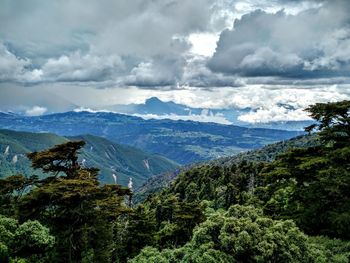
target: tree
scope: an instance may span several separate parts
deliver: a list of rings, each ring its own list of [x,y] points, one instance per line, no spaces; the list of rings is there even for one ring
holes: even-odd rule
[[[257,194],[265,203],[265,212],[277,218],[293,218],[301,228],[309,234],[319,234],[348,239],[350,238],[350,194],[349,190],[350,184],[350,124],[349,120],[350,100],[336,103],[318,104],[309,107],[310,114],[319,122],[308,129],[316,128],[320,130],[319,135],[323,141],[322,145],[300,149],[292,149],[272,163],[266,166],[261,175],[264,182],[263,186],[258,189]]]
[[[34,152],[27,154],[32,163],[32,167],[35,169],[42,169],[46,173],[54,173],[56,176],[60,173],[65,173],[67,177],[72,178],[76,176],[78,172],[81,168],[78,162],[78,158],[79,150],[85,145],[85,141],[70,141],[63,144],[57,145],[50,149],[43,151],[38,152]]]
[[[135,256],[139,253],[142,248],[146,246],[155,245],[156,225],[153,210],[146,209],[143,205],[140,205],[135,208],[130,213],[123,215],[117,223],[115,230],[116,231],[115,240],[117,245],[114,253],[116,256],[115,258],[120,260],[116,262],[126,262],[127,259]]]
[[[98,178],[98,170],[94,168],[81,168],[78,162],[78,154],[84,142],[79,141],[65,143],[44,151],[28,154],[34,168],[40,169],[52,176],[35,182],[35,187],[27,194],[21,198],[18,206],[21,220],[37,219],[49,226],[57,239],[55,248],[53,252],[54,262],[111,262],[113,246],[113,224],[119,215],[130,210],[123,204],[125,196],[131,196],[129,189],[116,185],[99,185]]]
[[[38,180],[38,176],[32,176],[28,178],[22,175],[13,175],[15,176],[10,176],[4,179],[0,179],[0,213],[4,215],[13,215],[15,212],[16,206],[18,202],[23,195],[29,188],[31,186]]]
[[[43,226],[37,221],[27,221],[21,224],[15,219],[5,217],[0,215],[0,262],[10,262],[11,259],[18,258],[26,259],[29,262],[41,262],[41,260],[45,260],[47,252],[54,246],[54,237],[49,234],[49,229]]]
[[[325,142],[332,142],[338,144],[350,144],[350,101],[346,101],[327,103],[317,103],[308,107],[305,111],[308,111],[311,117],[317,121],[317,123],[310,126],[306,127],[306,131],[310,132],[315,129],[320,131],[319,135],[323,140]]]

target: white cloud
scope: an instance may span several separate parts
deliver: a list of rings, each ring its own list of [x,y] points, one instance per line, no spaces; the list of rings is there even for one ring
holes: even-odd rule
[[[64,2],[50,1],[44,4],[38,0],[34,0],[29,4],[19,4],[19,0],[0,2],[0,23],[3,27],[0,33],[0,40],[12,47],[10,51],[2,52],[3,56],[0,76],[1,80],[27,83],[52,82],[96,82],[109,81],[119,87],[124,85],[144,87],[154,86],[154,89],[170,88],[185,85],[200,87],[231,86],[241,85],[241,80],[226,74],[290,76],[306,72],[318,70],[320,74],[335,71],[340,74],[344,73],[343,66],[349,63],[349,46],[345,39],[350,38],[343,27],[347,17],[348,6],[341,0],[337,0],[323,7],[319,1],[255,0],[163,0],[149,1],[137,0],[129,2],[105,0],[88,2],[81,0]],[[206,66],[206,62],[214,52],[214,56],[210,61],[209,66],[215,73],[211,72]],[[220,32],[225,29],[230,28],[235,20],[235,30]],[[276,12],[284,7],[284,12]],[[317,52],[325,54],[318,57]],[[220,34],[220,41],[216,44]]]
[[[180,84],[181,86],[198,87],[208,88],[221,87],[235,87],[244,85],[242,79],[235,76],[226,75],[219,72],[211,72],[206,65],[209,58],[202,56],[187,56],[187,62],[184,67],[184,73],[181,80]]]
[[[284,107],[280,107],[275,105],[269,108],[261,108],[242,115],[238,117],[238,120],[245,122],[252,123],[267,123],[271,122],[290,121],[298,121],[311,120],[311,119],[306,112],[302,109],[288,109]]]
[[[257,111],[248,117],[253,120],[258,113],[261,118],[271,119],[273,115],[297,118],[302,114],[298,110],[315,102],[325,102],[331,100],[349,99],[350,43],[349,14],[350,2],[346,0],[325,1],[265,0],[150,0],[116,1],[109,0],[45,1],[35,0],[29,1],[13,0],[0,2],[0,43],[0,109],[20,107],[21,112],[36,105],[46,107],[49,111],[75,108],[79,106],[99,108],[117,103],[139,103],[152,96],[192,106],[206,108],[250,107]],[[281,104],[287,104],[296,109],[295,115],[284,113]],[[217,36],[221,39],[216,46]],[[56,102],[56,96],[62,97]]]
[[[293,86],[289,85],[249,85],[234,88],[227,87],[207,89],[190,87],[183,87],[180,89],[161,89],[156,90],[152,87],[148,88],[139,89],[135,87],[104,88],[96,89],[88,84],[82,85],[79,83],[53,83],[49,85],[43,84],[24,88],[11,85],[7,88],[0,88],[0,110],[24,111],[36,105],[47,108],[48,112],[57,111],[65,111],[80,107],[103,110],[114,104],[144,103],[146,99],[154,96],[164,101],[173,101],[177,103],[186,105],[190,107],[218,109],[223,108],[252,108],[254,112],[259,109],[266,110],[284,106],[297,110],[302,109],[317,102],[322,102],[348,100],[350,99],[350,84],[338,85],[314,85],[310,86],[298,85]],[[269,112],[263,111],[260,114],[272,115]],[[304,113],[300,110],[295,113]]]
[[[294,15],[288,14],[283,10],[275,13],[268,13],[260,10],[256,10],[234,21],[234,29],[222,31],[216,51],[208,64],[212,71],[249,76],[279,76],[291,78],[347,76],[350,68],[350,46],[349,19],[348,14],[350,10],[350,2],[341,0],[326,1],[323,5],[319,5],[315,8],[300,12]]]
[[[7,47],[0,42],[0,81],[14,81],[33,82],[37,81],[40,77],[41,72],[36,69],[32,70],[26,68],[31,65],[31,61],[28,59],[19,58],[9,51]]]
[[[29,56],[57,57],[73,50],[91,48],[105,54],[131,55],[140,57],[151,56],[173,52],[173,36],[186,36],[193,32],[201,32],[206,30],[210,21],[211,13],[211,0],[135,0],[131,1],[97,0],[88,1],[83,0],[67,1],[46,1],[34,0],[24,3],[20,0],[0,1],[0,22],[1,26],[0,38],[5,38],[15,44]]]
[[[46,111],[47,113],[47,108],[38,106],[35,106],[31,108],[26,110],[25,113],[28,116],[38,116],[43,115]]]
[[[182,115],[170,114],[164,114],[160,115],[152,114],[133,114],[133,116],[139,117],[147,120],[148,119],[160,119],[181,120],[188,120],[200,122],[212,122],[216,123],[225,124],[227,125],[232,123],[226,119],[223,115],[219,114],[214,114],[208,110],[204,110],[199,114]],[[118,112],[106,110],[98,110],[89,108],[81,107],[79,108],[74,109],[75,112],[88,112],[92,113],[105,112],[118,113]]]
[[[190,50],[191,53],[208,57],[211,57],[214,53],[217,45],[216,44],[219,38],[219,35],[214,33],[194,33],[190,35],[189,35],[188,39],[192,46]]]
[[[106,79],[111,79],[113,75],[117,72],[122,70],[124,66],[123,62],[119,56],[100,56],[91,54],[87,54],[83,55],[79,52],[75,52],[68,55],[63,55],[56,59],[52,58],[47,61],[42,67],[41,70],[42,74],[41,75],[42,80],[51,81],[102,81]]]
[[[120,78],[120,82],[129,86],[150,87],[160,88],[164,86],[169,86],[174,85],[175,87],[182,77],[185,60],[180,57],[175,57],[167,56],[165,57],[157,57],[156,59],[145,62],[141,62],[131,70],[129,75]]]
[[[4,45],[0,44],[0,79],[3,80],[8,80],[16,78],[19,75],[23,73],[24,69],[24,67],[30,63],[29,61],[22,59],[17,58],[15,55],[8,51],[6,47]]]
[[[302,109],[317,102],[339,101],[342,100],[349,99],[349,94],[346,93],[350,91],[350,86],[334,85],[335,86],[312,87],[302,86],[298,87],[278,86],[265,86],[253,85],[242,88],[240,88],[227,94],[222,103],[234,107],[242,108],[249,107],[253,109],[267,109],[272,108],[277,105],[288,105],[296,109]]]
[[[250,72],[249,71],[260,73],[262,72],[266,74],[264,71],[264,68],[274,74],[282,73],[296,67],[302,66],[303,62],[302,59],[295,54],[285,54],[279,53],[275,51],[268,47],[261,47],[263,48],[258,48],[252,53],[248,55],[243,58],[238,66],[244,71]]]
[[[134,116],[140,117],[144,119],[160,119],[181,120],[188,120],[200,122],[211,122],[229,125],[229,124],[233,124],[229,121],[224,117],[220,115],[201,114],[199,115],[184,115],[186,116],[171,114],[160,115],[150,114],[134,114]]]

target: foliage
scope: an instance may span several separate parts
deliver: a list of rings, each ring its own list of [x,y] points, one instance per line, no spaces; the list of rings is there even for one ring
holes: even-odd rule
[[[117,245],[115,249],[115,257],[117,260],[117,262],[125,262],[127,258],[131,258],[137,255],[143,247],[155,244],[155,239],[156,227],[153,213],[147,209],[146,210],[143,206],[139,206],[129,213],[122,216],[118,221],[115,227],[115,242]]]
[[[148,247],[143,250],[139,255],[129,262],[133,263],[154,262],[225,262],[309,262],[318,262],[324,256],[322,251],[319,256],[314,251],[310,245],[308,239],[295,225],[291,220],[285,221],[273,220],[262,215],[262,211],[249,206],[244,206],[236,205],[229,208],[228,211],[218,211],[209,216],[207,220],[195,228],[193,238],[185,246],[175,249],[167,249],[160,251],[154,248]]]
[[[10,200],[14,208],[11,210],[2,208],[3,211],[17,210],[18,216],[21,222],[33,219],[37,219],[42,223],[49,226],[56,239],[56,243],[49,256],[52,262],[111,262],[113,246],[113,224],[119,216],[129,210],[123,203],[125,196],[131,196],[130,190],[117,185],[98,185],[98,169],[81,167],[77,155],[84,144],[81,140],[58,145],[48,150],[28,154],[34,168],[41,169],[50,175],[54,174],[59,176],[49,176],[41,181],[36,177],[26,178],[22,176],[15,176],[0,180],[1,190],[1,200]],[[43,241],[44,233],[40,233],[39,225],[29,221],[18,228],[15,237],[19,235],[26,236],[21,239],[23,243],[17,243],[17,252],[26,255],[42,248],[38,246],[36,247],[30,240],[35,240],[36,244]],[[25,244],[30,244],[30,251],[26,248]]]
[[[338,239],[331,239],[324,236],[317,236],[315,237],[310,237],[310,242],[312,246],[313,246],[315,250],[323,250],[325,259],[324,262],[346,263],[350,262],[350,243],[349,241],[345,241]]]
[[[336,114],[327,106],[317,106],[322,109],[327,108],[328,112],[322,111],[319,116],[315,116],[317,108],[309,107],[311,113],[319,122],[321,131],[319,135],[321,142],[306,144],[307,147],[290,149],[271,163],[252,163],[240,160],[224,166],[202,165],[183,172],[168,188],[148,199],[146,203],[156,198],[165,200],[165,196],[173,195],[182,202],[198,202],[209,199],[211,206],[215,209],[221,208],[226,209],[234,204],[252,204],[256,207],[261,207],[266,215],[279,220],[273,222],[293,222],[291,221],[278,221],[282,219],[293,219],[304,231],[315,236],[320,234],[338,238],[349,239],[350,212],[350,201],[349,194],[350,176],[349,172],[350,154],[349,123],[344,114],[349,112],[349,104],[345,102],[340,102],[340,112],[336,104],[330,104],[331,108],[335,108]],[[349,262],[349,242],[318,238],[309,238],[305,237],[307,250],[310,257],[293,255],[289,258],[278,259],[278,262],[311,262],[317,258],[316,262]],[[183,251],[188,251],[188,255],[202,255],[211,250],[207,247],[200,252],[194,252],[192,244],[196,237],[196,229],[191,241],[182,247],[164,249],[155,246],[146,248],[136,257],[134,262],[146,262],[147,258],[161,262],[188,262]],[[240,233],[229,233],[227,240],[235,240]],[[227,259],[223,262],[242,262],[243,259]],[[325,121],[321,118],[322,114],[333,116]],[[261,239],[258,248],[263,249],[265,243]],[[195,229],[202,228],[211,217],[205,222]],[[249,262],[259,262],[259,258],[254,258]],[[173,225],[169,225],[167,232],[171,232]],[[214,244],[218,243],[219,238],[212,239]],[[221,246],[218,253],[222,253],[225,249]],[[244,220],[239,218],[238,223],[243,224]],[[219,222],[220,218],[216,218],[213,222]],[[274,227],[272,233],[278,233]],[[181,254],[180,259],[174,256]],[[213,263],[220,260],[214,258]],[[220,259],[226,258],[221,254]],[[194,263],[198,259],[191,259]]]
[[[187,171],[179,176],[179,179],[174,182],[169,191],[178,195],[181,200],[190,201],[213,200],[216,208],[227,208],[234,204],[242,204],[247,202],[251,197],[258,179],[257,174],[262,168],[262,164],[251,164],[244,161],[237,165],[234,165],[229,168],[216,166],[203,166]]]
[[[320,123],[307,129],[319,128],[319,135],[324,144],[304,149],[292,149],[277,160],[266,167],[262,173],[264,184],[257,190],[257,194],[265,203],[265,212],[279,218],[292,218],[309,234],[320,234],[343,238],[350,239],[350,194],[349,190],[350,182],[350,124],[349,119],[350,101],[337,102],[339,103],[317,104],[306,109]]]
[[[276,217],[285,217],[292,218],[305,230],[311,234],[322,234],[349,239],[350,223],[350,195],[348,190],[350,183],[350,171],[349,167],[350,159],[350,146],[340,148],[313,148],[293,150],[279,159],[279,160],[266,167],[262,174],[265,186],[256,191],[257,195],[266,202],[265,208],[265,212]]]
[[[226,167],[229,169],[233,166],[239,165],[243,162],[251,163],[272,162],[280,155],[287,152],[290,148],[303,148],[312,147],[320,145],[319,137],[315,134],[311,134],[309,135],[304,135],[272,144],[267,145],[261,148],[241,153],[233,156],[220,158],[204,163],[196,163],[182,167],[176,171],[162,174],[158,176],[151,177],[139,188],[135,194],[134,199],[138,202],[144,201],[148,195],[158,192],[165,188],[169,187],[179,174],[189,172],[189,178],[193,176],[195,170],[203,170],[202,166],[215,166]]]
[[[97,169],[91,168],[83,168],[77,161],[77,154],[79,150],[85,143],[78,141],[56,146],[51,149],[37,153],[33,153],[28,155],[33,162],[34,168],[40,168],[48,172],[65,173],[67,176],[53,177],[49,177],[36,183],[36,188],[31,191],[21,199],[19,206],[20,214],[21,219],[32,218],[38,219],[48,225],[50,225],[53,232],[57,238],[57,244],[55,252],[61,257],[62,262],[80,262],[86,257],[91,257],[91,252],[93,252],[93,257],[95,262],[109,262],[111,257],[110,251],[105,254],[105,244],[113,244],[113,236],[109,235],[110,225],[110,220],[114,220],[122,213],[128,209],[121,204],[125,195],[130,195],[129,189],[124,189],[117,185],[108,185],[100,186],[98,182],[98,173]]]
[[[234,164],[238,164],[244,161],[251,163],[262,162],[272,162],[276,160],[278,156],[285,153],[289,150],[293,148],[305,148],[317,146],[321,144],[318,134],[305,134],[290,139],[277,142],[278,143],[269,144],[261,148],[241,153],[233,156],[220,158],[209,162],[210,165],[222,166],[229,167]]]
[[[335,144],[334,137],[327,137],[321,129],[320,136],[323,144],[312,144],[308,147],[291,149],[272,162],[268,163],[242,161],[234,163],[230,166],[225,165],[222,167],[210,165],[195,167],[181,174],[165,192],[178,196],[179,200],[187,202],[206,200],[212,201],[215,208],[227,208],[234,204],[253,204],[264,208],[265,213],[278,219],[293,219],[304,230],[308,233],[314,235],[320,234],[334,237],[350,239],[350,213],[350,196],[348,191],[350,183],[350,140],[345,132],[341,132],[341,136]],[[334,120],[328,119],[323,128],[328,129],[327,134],[332,134],[340,130],[345,131],[349,128],[341,126],[348,125],[346,121],[339,118],[340,113],[334,114],[327,112],[328,115],[333,116]],[[344,102],[340,103],[341,112],[345,113]],[[338,107],[331,104],[338,111]]]
[[[42,151],[38,152],[34,152],[27,154],[32,163],[32,167],[35,169],[42,169],[44,173],[49,173],[49,172],[57,174],[61,172],[65,174],[68,178],[72,178],[76,177],[78,172],[80,168],[78,161],[78,150],[82,148],[86,143],[83,141],[77,141],[75,142],[68,142],[63,144],[57,145],[47,150]]]
[[[34,182],[38,180],[38,176],[32,176],[28,178],[22,175],[15,175],[6,178],[0,181],[0,207],[2,214],[7,215],[14,215],[17,203],[23,195]]]
[[[320,130],[319,134],[325,143],[349,144],[350,134],[350,101],[346,101],[327,103],[317,103],[314,105],[312,105],[306,109],[310,114],[311,117],[315,119],[319,123],[310,126],[305,129],[310,132],[314,129]]]
[[[0,215],[0,262],[12,262],[26,259],[26,262],[38,262],[45,259],[49,250],[54,246],[54,237],[49,234],[49,229],[43,226],[37,221],[27,221],[20,225],[17,220],[5,217]]]
[[[119,244],[117,252],[120,262],[124,262],[129,258],[136,256],[144,246],[154,246],[158,248],[170,248],[182,246],[191,239],[193,228],[205,219],[203,210],[200,204],[196,202],[187,202],[181,201],[175,196],[171,194],[165,193],[160,196],[155,196],[143,204],[133,209],[133,211],[125,215],[118,221],[117,232],[117,243]]]

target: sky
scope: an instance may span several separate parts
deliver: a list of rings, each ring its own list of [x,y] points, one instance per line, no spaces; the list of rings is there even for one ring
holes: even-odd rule
[[[278,119],[301,120],[309,118],[302,109],[316,102],[338,101],[350,98],[350,1],[345,0],[120,0],[0,0],[0,110],[20,112],[31,116],[83,107],[101,109],[116,104],[142,103],[148,98],[155,96],[165,101],[173,101],[192,107],[215,108],[250,108],[254,110],[240,119],[252,122]]]

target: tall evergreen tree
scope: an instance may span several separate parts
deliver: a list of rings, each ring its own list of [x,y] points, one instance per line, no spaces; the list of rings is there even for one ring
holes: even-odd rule
[[[35,182],[35,188],[23,197],[19,202],[20,220],[37,219],[50,227],[57,239],[54,258],[54,262],[111,262],[113,241],[113,224],[119,215],[129,210],[123,205],[124,197],[131,194],[129,190],[118,185],[99,185],[98,178],[98,170],[94,168],[82,168],[79,164],[77,155],[85,142],[77,141],[59,145],[47,150],[28,154],[34,168],[41,169],[50,176],[45,179]]]
[[[307,109],[312,117],[316,120],[317,124],[307,127],[307,132],[318,128],[323,144],[319,146],[302,149],[292,149],[270,165],[265,168],[263,175],[265,182],[265,187],[259,189],[261,198],[266,201],[265,212],[278,217],[286,217],[295,219],[298,224],[310,234],[321,234],[350,239],[350,236],[350,155],[350,101],[344,101],[335,103],[315,104]]]

